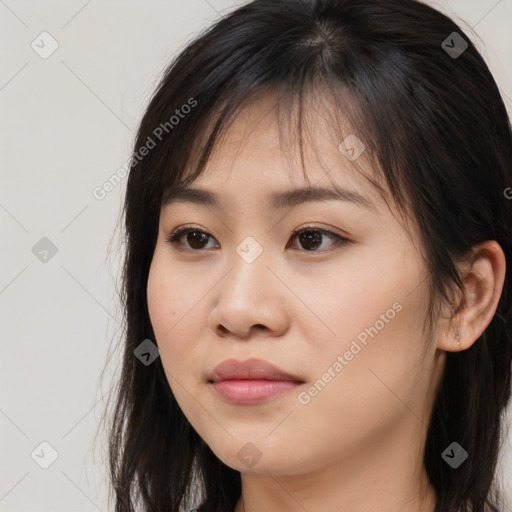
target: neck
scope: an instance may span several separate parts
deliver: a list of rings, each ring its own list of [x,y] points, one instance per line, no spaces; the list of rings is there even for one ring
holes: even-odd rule
[[[368,485],[365,493],[361,496],[352,491],[342,499],[337,499],[333,509],[333,495],[329,496],[322,493],[320,488],[315,495],[311,494],[305,497],[306,493],[298,494],[292,494],[281,484],[282,479],[272,478],[273,484],[272,490],[270,482],[262,482],[242,485],[242,493],[235,507],[234,512],[255,512],[263,510],[267,512],[298,512],[313,510],[317,512],[329,512],[336,510],[343,512],[435,512],[436,494],[430,483],[426,482],[409,491],[393,497],[388,493],[380,493],[375,492],[373,485]]]
[[[420,434],[421,428],[411,429],[411,425],[405,425],[404,428],[397,428],[384,438],[376,435],[373,442],[369,441],[363,451],[359,450],[330,466],[317,468],[310,471],[291,475],[281,475],[269,468],[258,474],[250,473],[241,473],[242,492],[233,512],[301,512],[305,511],[328,512],[335,510],[342,512],[424,512],[435,512],[436,495],[423,467],[423,456],[424,443],[419,441],[424,437]],[[409,419],[417,422],[417,418],[411,415]]]

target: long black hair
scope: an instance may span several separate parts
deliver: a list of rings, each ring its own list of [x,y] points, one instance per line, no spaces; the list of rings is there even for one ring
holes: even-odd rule
[[[404,218],[414,218],[420,228],[431,294],[427,329],[434,327],[441,304],[451,302],[454,290],[465,291],[454,263],[468,254],[473,246],[487,240],[496,240],[506,254],[506,278],[495,316],[478,340],[468,350],[447,353],[446,366],[431,414],[423,463],[437,495],[436,512],[497,512],[502,505],[495,474],[503,439],[501,417],[510,397],[512,346],[511,334],[512,202],[506,192],[512,185],[512,139],[510,122],[500,92],[486,64],[467,35],[455,22],[431,7],[413,0],[255,0],[227,14],[193,41],[169,65],[146,110],[138,130],[128,180],[123,213],[126,241],[121,296],[125,309],[124,353],[109,433],[109,461],[116,511],[179,512],[182,508],[196,505],[201,512],[232,512],[241,492],[241,473],[223,464],[202,440],[181,411],[168,385],[160,358],[146,367],[133,354],[144,339],[155,340],[148,312],[146,284],[157,237],[160,208],[164,195],[178,184],[192,181],[201,174],[217,140],[238,113],[261,93],[275,91],[283,127],[297,112],[297,138],[302,144],[303,120],[310,99],[327,93],[336,107],[333,113],[349,120],[352,131],[365,143],[366,151]],[[442,452],[455,440],[470,454],[465,463],[454,471],[441,457]]]

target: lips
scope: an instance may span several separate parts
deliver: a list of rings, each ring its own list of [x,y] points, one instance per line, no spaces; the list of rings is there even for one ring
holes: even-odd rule
[[[266,361],[260,359],[252,358],[245,361],[240,361],[233,359],[229,359],[216,366],[209,377],[209,382],[218,382],[228,380],[258,380],[281,381],[304,382],[300,377],[285,371],[277,367]]]

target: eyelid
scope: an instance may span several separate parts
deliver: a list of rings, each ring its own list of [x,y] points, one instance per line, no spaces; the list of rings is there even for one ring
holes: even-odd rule
[[[171,233],[168,236],[169,239],[173,237],[177,234],[189,229],[191,230],[195,230],[203,232],[207,234],[209,234],[202,228],[200,226],[191,224],[192,225],[185,225],[176,227],[178,228],[173,229]]]

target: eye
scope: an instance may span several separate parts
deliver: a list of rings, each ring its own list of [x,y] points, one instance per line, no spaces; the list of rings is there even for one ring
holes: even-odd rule
[[[296,230],[292,234],[292,238],[297,237],[301,245],[307,248],[307,252],[322,252],[317,250],[318,247],[322,245],[322,237],[327,237],[334,241],[331,247],[337,243],[338,246],[349,242],[349,240],[335,233],[312,226],[307,226]]]
[[[296,230],[292,234],[292,240],[297,238],[302,247],[306,247],[306,252],[322,252],[316,249],[322,246],[322,237],[330,238],[334,243],[329,246],[343,245],[349,242],[349,240],[332,232],[311,226],[307,226]],[[202,229],[195,227],[183,227],[174,231],[166,238],[166,242],[177,246],[181,246],[181,239],[187,234],[186,241],[190,247],[180,248],[178,250],[197,252],[204,249],[209,237],[214,238]]]
[[[203,249],[205,248],[201,245],[205,243],[210,235],[206,232],[199,228],[193,227],[184,227],[174,231],[165,241],[174,245],[181,245],[180,240],[183,236],[183,235],[187,234],[187,242],[189,242],[191,246],[193,251],[197,252],[196,249]],[[178,249],[181,250],[191,250],[188,248],[184,249]]]

